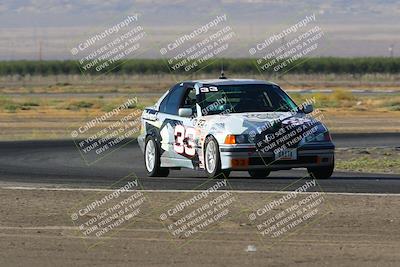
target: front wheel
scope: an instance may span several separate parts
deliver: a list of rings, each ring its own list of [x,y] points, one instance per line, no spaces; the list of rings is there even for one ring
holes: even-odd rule
[[[205,153],[204,157],[205,165],[205,170],[208,177],[211,178],[215,177],[221,174],[222,174],[227,178],[228,178],[230,174],[230,170],[221,170],[221,163],[219,149],[218,143],[214,137],[208,137],[205,144]]]
[[[144,158],[147,175],[147,176],[152,177],[164,177],[168,176],[169,172],[169,168],[161,168],[160,165],[160,155],[158,147],[156,142],[154,138],[150,136],[146,138],[146,141],[144,153]]]
[[[334,169],[334,164],[332,164],[332,165],[320,167],[308,168],[308,171],[311,177],[317,179],[327,179],[331,177],[333,173]]]
[[[250,170],[248,171],[249,175],[253,178],[265,178],[269,176],[270,172],[270,170],[262,169],[260,170]]]

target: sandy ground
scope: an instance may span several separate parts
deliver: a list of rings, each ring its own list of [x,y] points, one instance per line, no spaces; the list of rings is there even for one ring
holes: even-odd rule
[[[329,128],[330,132],[341,133],[364,133],[387,132],[400,132],[400,112],[396,111],[395,112],[381,111],[358,111],[335,109],[334,108],[330,109],[326,108],[321,110],[324,115],[325,119],[323,121]]]
[[[285,194],[263,193],[231,193],[235,200],[229,208],[231,212],[216,224],[189,237],[173,236],[166,226],[179,221],[179,216],[172,216],[162,222],[159,215],[184,199],[188,199],[198,193],[177,193],[143,192],[146,200],[141,208],[141,213],[131,221],[125,225],[114,228],[112,234],[98,238],[92,235],[85,237],[70,217],[76,210],[110,193],[94,191],[63,191],[0,189],[1,208],[0,213],[0,266],[82,266],[87,265],[112,266],[280,266],[400,266],[400,214],[398,210],[400,203],[400,195],[370,195],[320,194],[323,200],[318,207],[318,213],[313,217],[280,236],[276,238],[262,236],[257,230],[257,220],[252,222],[248,219],[248,214],[272,201],[281,198]],[[86,220],[94,217],[100,213],[92,212],[80,218]],[[287,206],[281,206],[273,209],[275,216]],[[308,197],[311,194],[301,194],[297,199]]]
[[[384,173],[400,173],[400,148],[392,148],[388,147],[384,148],[371,147],[369,148],[336,148],[335,153],[335,170],[359,171],[361,172]]]

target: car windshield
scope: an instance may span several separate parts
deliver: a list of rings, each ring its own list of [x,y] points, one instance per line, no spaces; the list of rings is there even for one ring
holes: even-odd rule
[[[276,112],[280,111],[284,112],[296,110],[297,108],[296,104],[291,100],[289,96],[285,93],[276,85],[254,84],[247,84],[243,85],[225,85],[216,87],[214,86],[205,86],[200,89],[200,104],[203,115],[209,115],[229,113],[265,112]]]

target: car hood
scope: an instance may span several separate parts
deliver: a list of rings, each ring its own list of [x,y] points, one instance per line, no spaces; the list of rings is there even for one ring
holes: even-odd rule
[[[310,123],[313,119],[302,113],[282,112],[254,112],[252,113],[238,113],[222,115],[211,115],[203,117],[207,123],[211,132],[215,131],[224,132],[230,134],[259,134],[266,131],[266,129],[271,129],[272,124],[275,129],[288,124],[296,126],[300,126],[306,123]]]

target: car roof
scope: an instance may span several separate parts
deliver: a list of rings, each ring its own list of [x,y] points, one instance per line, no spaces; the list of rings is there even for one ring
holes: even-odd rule
[[[250,79],[204,79],[202,80],[196,80],[186,81],[183,83],[199,83],[213,85],[217,86],[224,85],[233,85],[252,84],[259,84],[274,85],[278,85],[272,82],[260,80]]]

